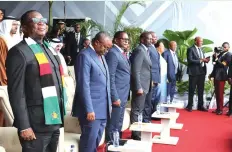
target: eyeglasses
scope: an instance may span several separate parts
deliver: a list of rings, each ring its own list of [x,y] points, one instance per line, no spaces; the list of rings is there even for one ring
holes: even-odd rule
[[[41,22],[42,23],[47,24],[47,18],[32,18],[33,23],[37,24]]]
[[[127,41],[128,43],[129,39],[127,38],[118,38],[124,41]]]

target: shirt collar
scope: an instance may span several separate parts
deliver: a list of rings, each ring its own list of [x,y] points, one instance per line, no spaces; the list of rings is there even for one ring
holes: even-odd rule
[[[169,49],[172,54],[176,53],[170,49]]]
[[[145,48],[146,52],[148,49],[145,45],[141,43],[141,45]]]
[[[124,53],[124,51],[116,44],[113,45],[119,49],[121,53]]]
[[[92,45],[91,43],[89,46],[89,47],[96,52],[93,46]]]
[[[197,49],[201,48],[199,47],[195,45],[194,45],[196,48]]]

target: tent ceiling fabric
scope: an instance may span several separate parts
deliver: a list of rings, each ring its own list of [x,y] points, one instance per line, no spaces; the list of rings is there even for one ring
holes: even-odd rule
[[[208,38],[214,41],[216,45],[221,45],[222,42],[227,41],[232,42],[232,37],[227,33],[232,33],[232,21],[229,16],[232,14],[232,1],[147,1],[145,7],[137,5],[133,5],[127,10],[122,19],[123,24],[128,25],[132,25],[139,26],[147,30],[151,30],[156,31],[158,36],[161,37],[164,30],[168,29],[175,30],[183,30],[192,29],[196,26],[199,30],[197,34],[204,37]],[[105,26],[108,29],[112,29],[114,19],[123,2],[121,1],[66,1],[66,18],[82,18],[89,17]],[[44,1],[37,2],[33,1],[29,2],[21,1],[16,2],[0,1],[0,8],[6,9],[6,15],[12,16],[19,17],[28,9],[33,9],[37,10],[42,13],[43,16],[48,17],[48,2]],[[64,9],[64,3],[60,1],[53,1],[53,17],[63,18],[64,16],[63,7]]]

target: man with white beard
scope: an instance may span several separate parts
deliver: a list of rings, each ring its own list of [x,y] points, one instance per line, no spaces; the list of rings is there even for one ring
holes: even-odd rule
[[[5,41],[7,45],[8,49],[9,50],[15,45],[19,43],[22,39],[20,38],[19,29],[19,22],[12,18],[8,18],[10,19],[5,19],[1,22],[0,27],[0,37],[2,37]]]

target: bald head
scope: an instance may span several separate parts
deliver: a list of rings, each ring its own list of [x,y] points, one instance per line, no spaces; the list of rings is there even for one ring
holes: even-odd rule
[[[177,43],[174,41],[170,41],[169,46],[170,50],[174,51],[175,52],[177,47]]]
[[[152,39],[151,43],[154,44],[156,44],[158,40],[158,38],[155,32],[151,31],[150,32],[151,36],[152,34]]]
[[[108,34],[105,32],[99,32],[99,34],[98,32],[94,38],[93,37],[92,44],[97,54],[102,55],[104,55],[112,45],[112,41]]]
[[[202,47],[203,41],[204,40],[200,37],[195,37],[195,45],[198,47]]]

